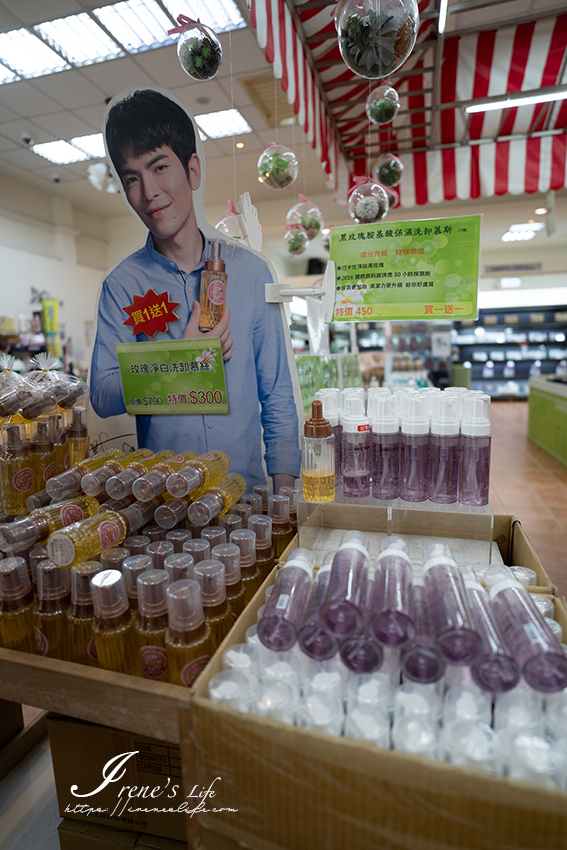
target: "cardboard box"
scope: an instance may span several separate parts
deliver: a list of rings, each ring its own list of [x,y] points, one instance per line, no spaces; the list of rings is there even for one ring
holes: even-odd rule
[[[4,700],[0,700],[0,750],[4,747],[24,729],[24,723],[22,709],[21,705]]]
[[[58,831],[61,850],[188,850],[187,842],[146,835],[121,829],[116,829],[91,823],[84,823],[65,819],[59,824]]]
[[[257,850],[305,850],[354,847],[358,850],[542,850],[550,846],[557,850],[567,849],[567,796],[564,791],[516,782],[500,777],[374,747],[363,741],[327,736],[249,714],[242,714],[207,700],[208,680],[222,669],[222,653],[220,649],[195,687],[192,711],[180,711],[183,760],[188,769],[193,758],[194,771],[190,780],[206,788],[216,779],[217,794],[208,811],[199,815],[197,826],[192,822],[194,846],[205,845],[211,833],[232,842],[242,842]],[[495,528],[502,553],[529,553],[527,538],[513,517],[497,517]],[[263,601],[259,593],[231,632],[229,643],[244,642],[246,629],[255,622],[257,609]],[[558,599],[554,604],[567,624],[567,617]],[[232,811],[211,811],[213,806]]]
[[[187,836],[186,815],[177,808],[187,802],[183,793],[181,754],[177,746],[155,739],[56,715],[49,715],[47,721],[60,816],[64,818],[183,841]],[[177,811],[139,811],[135,809],[173,809]],[[117,778],[104,784],[104,776]],[[118,757],[124,753],[124,762]]]

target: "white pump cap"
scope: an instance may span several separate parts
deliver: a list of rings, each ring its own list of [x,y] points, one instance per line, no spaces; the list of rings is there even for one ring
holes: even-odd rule
[[[402,401],[402,433],[410,435],[422,435],[430,433],[429,432],[428,398],[426,394],[422,394],[416,391],[412,391],[403,396]]]
[[[491,432],[490,413],[490,396],[486,395],[467,395],[464,400],[461,427],[461,433],[465,436],[489,436]]]
[[[447,394],[443,392],[431,396],[431,433],[440,436],[458,436],[460,428],[460,419],[459,410],[460,404],[459,395],[455,394]]]
[[[503,578],[502,580],[495,583],[490,589],[489,593],[491,602],[501,591],[510,588],[517,588],[528,596],[527,592],[522,584],[513,579]]]
[[[364,407],[364,397],[351,395],[346,398],[346,411],[342,417],[343,433],[359,433],[368,432],[370,425],[369,420],[365,414]]]
[[[364,408],[364,389],[360,387],[349,387],[342,390],[340,394],[340,414],[342,419],[343,414],[347,412],[347,399],[352,396],[361,398],[363,403],[363,410]]]
[[[372,404],[369,397],[369,414],[372,407],[372,429],[375,434],[391,434],[398,433],[399,427],[398,400],[399,396],[384,393],[372,397]]]
[[[424,562],[423,569],[424,573],[434,566],[443,565],[456,566],[456,562],[449,546],[441,542],[427,544],[424,548],[423,558]]]
[[[371,421],[375,414],[376,406],[376,399],[385,396],[391,396],[391,393],[389,389],[384,387],[371,387],[368,389],[367,400],[367,416]]]
[[[317,392],[314,398],[321,400],[323,408],[322,410],[323,416],[330,424],[332,428],[339,424],[339,414],[340,392],[338,389],[333,389],[327,388]]]

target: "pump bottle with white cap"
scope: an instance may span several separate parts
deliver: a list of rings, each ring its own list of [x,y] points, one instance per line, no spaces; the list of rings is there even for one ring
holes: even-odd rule
[[[324,558],[312,585],[308,600],[303,622],[299,631],[298,641],[301,649],[308,657],[318,661],[328,660],[335,656],[339,648],[338,638],[323,623],[320,616],[321,607],[327,590],[333,558],[333,553],[327,553]]]
[[[464,398],[461,426],[461,448],[459,478],[459,502],[463,504],[481,506],[488,504],[490,463],[491,434],[490,411],[490,397],[486,395],[471,395]]]
[[[333,560],[326,594],[321,610],[321,617],[327,628],[342,640],[361,628],[366,601],[369,569],[369,560],[366,535],[360,531],[346,531]]]
[[[456,502],[458,493],[458,480],[460,449],[459,397],[455,394],[440,393],[431,395],[430,401],[432,414],[431,419],[430,448],[430,468],[429,499],[434,503],[448,504]]]
[[[313,577],[314,558],[311,551],[303,548],[298,548],[291,552],[288,559],[277,575],[273,591],[266,604],[264,612],[258,624],[258,636],[263,645],[272,650],[279,652],[288,651],[295,645],[304,617]]]
[[[411,391],[402,396],[401,456],[401,474],[400,495],[403,500],[413,502],[425,501],[428,497],[429,461],[429,423],[427,394]]]
[[[342,446],[342,468],[343,490],[344,495],[351,498],[364,498],[370,495],[370,423],[364,412],[364,400],[360,395],[356,396],[351,395],[346,398],[346,411],[342,418],[343,441]]]
[[[496,622],[488,594],[480,583],[471,579],[465,579],[468,597],[476,628],[481,638],[484,650],[471,666],[471,673],[473,680],[481,689],[493,693],[502,693],[510,690],[518,684],[520,677],[520,667],[506,645],[504,638]]]
[[[403,675],[411,681],[426,684],[431,684],[439,681],[445,673],[446,665],[438,647],[433,630],[424,586],[423,579],[414,577],[413,582],[415,624],[416,632],[414,639],[403,651],[401,657],[401,667]]]
[[[368,397],[372,399],[372,416],[371,459],[372,481],[372,494],[376,499],[387,500],[398,498],[400,494],[400,436],[397,397],[389,393],[379,393]]]
[[[400,649],[406,646],[415,637],[415,621],[412,576],[412,570],[406,542],[401,537],[386,537],[382,542],[377,562],[370,600],[370,625],[375,638],[383,645]]]

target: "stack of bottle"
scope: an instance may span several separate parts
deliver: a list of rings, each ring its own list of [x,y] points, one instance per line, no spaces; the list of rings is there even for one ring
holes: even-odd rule
[[[554,603],[544,597],[531,596],[508,568],[501,566],[486,570],[483,586],[469,567],[457,565],[448,546],[439,542],[424,546],[423,566],[413,567],[402,538],[384,538],[377,562],[371,566],[364,533],[347,531],[336,553],[326,556],[314,577],[314,557],[309,550],[295,549],[278,573],[255,626],[246,633],[246,644],[232,646],[224,652],[224,671],[209,681],[210,698],[242,710],[328,733],[366,739],[384,747],[552,785],[567,787],[567,748],[563,742],[567,726],[567,656],[558,624],[550,618]]]
[[[317,392],[313,416],[306,424],[302,472],[305,500],[310,501],[329,501],[335,497],[335,488],[342,484],[342,494],[349,498],[365,498],[371,496],[380,500],[429,501],[440,504],[462,503],[466,505],[481,506],[488,504],[491,436],[490,397],[479,392],[456,387],[442,391],[430,387],[418,390],[370,388],[366,398],[363,388],[336,389],[328,388]],[[334,477],[334,486],[322,487],[319,480],[323,474]],[[314,490],[312,468],[319,468],[318,491]]]

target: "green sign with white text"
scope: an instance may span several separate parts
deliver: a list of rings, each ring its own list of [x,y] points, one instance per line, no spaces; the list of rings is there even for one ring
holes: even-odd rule
[[[335,262],[336,288],[333,321],[405,320],[476,319],[479,268],[481,215],[462,217],[335,227],[331,231],[330,259]]]
[[[154,342],[136,342],[116,345],[127,410],[131,415],[150,414],[228,414],[227,394],[220,341],[217,337],[205,340],[166,340]]]

